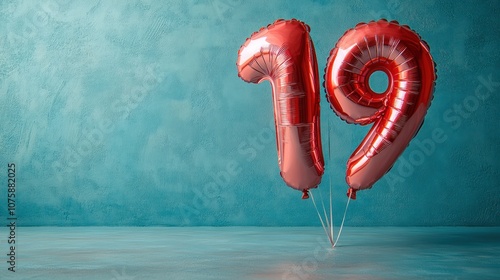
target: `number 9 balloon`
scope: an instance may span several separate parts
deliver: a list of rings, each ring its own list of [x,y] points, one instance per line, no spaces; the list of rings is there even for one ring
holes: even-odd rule
[[[369,188],[389,170],[408,145],[411,139],[415,136],[422,124],[433,95],[435,79],[435,65],[429,51],[428,45],[414,32],[407,26],[401,26],[395,21],[378,20],[380,21],[360,24],[345,33],[339,40],[329,56],[325,71],[325,86],[327,98],[336,114],[346,122],[364,125],[374,123],[366,136],[350,157],[347,164],[346,180],[349,186],[348,195],[354,199],[357,190]],[[378,95],[369,86],[370,75],[376,71],[382,71],[387,74],[389,82],[386,91]]]
[[[241,47],[238,53],[237,65],[239,78],[251,83],[259,83],[265,80],[271,81],[277,142],[278,161],[282,178],[288,186],[303,192],[303,198],[308,198],[308,189],[317,187],[321,181],[321,177],[324,171],[324,161],[322,152],[319,117],[319,82],[317,62],[314,47],[309,35],[309,26],[297,20],[278,20],[272,24],[251,35]]]

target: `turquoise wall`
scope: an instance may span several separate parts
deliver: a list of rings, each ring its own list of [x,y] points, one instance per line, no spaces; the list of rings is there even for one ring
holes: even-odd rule
[[[500,85],[499,27],[500,1],[244,1],[240,0],[184,1],[83,1],[44,0],[40,1],[1,1],[0,6],[0,181],[0,201],[7,201],[7,163],[16,164],[16,213],[19,225],[271,225],[275,226],[320,225],[310,200],[300,200],[300,193],[285,186],[279,174],[274,136],[270,83],[248,84],[238,78],[235,63],[239,47],[251,33],[279,18],[297,18],[309,24],[316,49],[321,76],[330,50],[345,31],[359,23],[383,17],[396,20],[416,30],[429,44],[438,69],[438,79],[434,100],[422,129],[391,171],[370,190],[359,192],[357,200],[350,204],[346,225],[500,225],[499,160],[500,133],[497,125]],[[338,223],[346,203],[345,162],[369,128],[347,124],[333,114],[322,92],[322,127],[324,150],[328,147],[328,122],[331,126],[330,144],[332,151],[321,187],[326,202],[329,178],[333,186],[334,215]],[[0,203],[1,220],[7,216],[7,205]]]

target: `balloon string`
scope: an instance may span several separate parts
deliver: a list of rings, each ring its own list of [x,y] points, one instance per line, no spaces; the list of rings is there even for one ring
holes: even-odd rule
[[[322,194],[322,192],[319,192],[320,196],[321,204],[322,202],[323,213],[325,218],[326,226],[328,230],[329,232],[330,230],[330,228],[334,226],[329,222],[329,221],[325,206],[324,201]],[[333,239],[333,235],[331,235],[332,237]]]
[[[330,226],[331,224],[330,230],[330,234],[332,237],[332,239],[334,235],[333,222],[332,205],[332,190],[331,175],[330,177]]]
[[[315,202],[315,200],[312,191],[309,191],[309,192],[311,195],[312,201],[321,223],[324,230],[329,240],[333,247],[334,246],[333,237],[334,236],[330,236],[330,235],[326,227],[325,228],[325,223],[324,223],[320,213]]]
[[[314,196],[311,190],[309,192],[311,196],[312,200],[314,206],[323,228],[333,248],[337,245],[342,232],[349,204],[351,198],[349,195],[346,205],[338,235],[335,240],[335,242],[333,241],[334,237],[333,221],[332,193],[332,182],[331,171],[330,169],[329,178],[329,201],[330,205],[329,212],[329,216],[327,215],[323,197],[320,191],[320,197],[322,205],[324,216],[325,214],[325,221],[324,221],[315,201]],[[330,122],[328,119],[328,162],[331,166],[331,140],[330,136],[331,132]],[[326,225],[324,224],[326,220]]]
[[[330,234],[333,240],[334,234],[333,223],[332,204],[332,175],[333,170],[331,170],[331,166],[333,166],[331,162],[331,139],[330,137],[331,133],[330,116],[327,121],[328,121],[328,154],[329,174],[329,186],[330,206]],[[330,113],[329,116],[331,115]]]
[[[343,217],[339,231],[339,232],[335,241],[333,245],[333,247],[335,247],[340,237],[344,224],[346,215],[350,200],[351,200],[350,196],[348,196],[348,200],[347,201],[346,206]]]

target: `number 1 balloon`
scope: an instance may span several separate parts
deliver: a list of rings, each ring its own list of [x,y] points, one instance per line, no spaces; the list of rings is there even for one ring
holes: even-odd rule
[[[402,26],[394,21],[378,20],[380,21],[360,24],[345,33],[339,40],[329,56],[325,71],[325,86],[327,98],[336,114],[346,122],[364,125],[374,123],[366,136],[350,157],[347,164],[346,180],[349,186],[348,195],[354,199],[357,190],[369,188],[389,170],[408,145],[410,141],[416,134],[422,124],[433,95],[435,79],[435,65],[429,51],[428,45],[414,32],[407,26]],[[368,81],[371,74],[376,71],[382,71],[387,74],[389,82],[386,91],[378,95],[371,89]]]
[[[319,82],[317,62],[314,47],[309,34],[309,26],[297,20],[279,20],[251,35],[241,47],[238,53],[237,65],[239,77],[250,83],[259,83],[265,80],[271,81],[277,144],[278,162],[281,176],[287,185],[303,192],[303,198],[308,198],[308,190],[317,187],[320,183],[324,168],[320,131]]]

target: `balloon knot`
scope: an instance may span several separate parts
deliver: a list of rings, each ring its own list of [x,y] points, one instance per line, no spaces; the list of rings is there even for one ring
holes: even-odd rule
[[[309,197],[308,190],[306,189],[302,191],[302,199],[308,199]]]
[[[351,198],[353,200],[357,199],[356,198],[356,193],[358,190],[353,188],[349,188],[347,194],[347,196]]]

